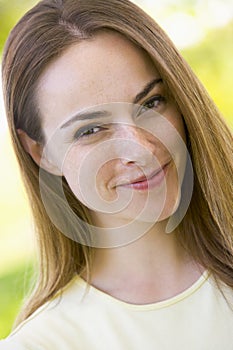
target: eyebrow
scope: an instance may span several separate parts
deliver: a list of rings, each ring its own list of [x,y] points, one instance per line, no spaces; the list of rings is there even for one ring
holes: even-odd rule
[[[98,110],[100,111],[86,112],[82,112],[78,113],[72,117],[59,128],[61,129],[65,128],[77,121],[92,119],[100,117],[108,117],[112,114],[108,111],[102,110]],[[148,95],[151,90],[158,84],[163,82],[162,78],[158,78],[154,79],[145,86],[141,92],[137,94],[133,102],[135,104],[136,104],[142,99]]]
[[[147,84],[139,94],[137,94],[133,102],[134,104],[138,103],[138,102],[149,94],[149,93],[157,84],[162,83],[162,78],[157,78],[153,80]]]

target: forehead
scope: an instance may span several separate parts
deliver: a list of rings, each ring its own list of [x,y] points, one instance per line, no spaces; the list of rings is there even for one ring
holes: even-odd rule
[[[100,104],[115,102],[130,102],[146,83],[153,77],[158,76],[154,66],[148,55],[140,48],[135,45],[121,34],[112,32],[107,32],[103,33],[98,33],[94,38],[82,41],[69,47],[63,54],[49,65],[40,78],[37,91],[37,100],[41,113],[43,123],[45,126],[54,121],[55,114],[57,123],[61,122],[66,118],[80,110]]]

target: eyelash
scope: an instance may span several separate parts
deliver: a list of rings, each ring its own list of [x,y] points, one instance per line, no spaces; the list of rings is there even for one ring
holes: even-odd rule
[[[160,103],[164,102],[164,103],[166,102],[166,98],[164,96],[160,95],[156,95],[152,97],[143,104],[139,111],[138,115],[142,114],[148,110],[148,109],[159,108],[157,107],[161,104]],[[158,102],[158,105],[156,106],[149,107],[150,104],[155,102]],[[143,109],[144,109],[146,110],[142,112]]]
[[[97,134],[101,131],[107,130],[107,128],[102,126],[102,125],[95,124],[93,125],[89,125],[79,129],[80,130],[76,131],[73,137],[74,140],[78,140],[80,138],[84,138],[86,139]],[[158,107],[162,102],[166,102],[166,98],[164,96],[160,95],[157,95],[152,97],[143,104],[139,111],[138,115],[140,115],[147,111],[149,109],[158,108]],[[150,104],[155,102],[158,102],[158,105],[156,106],[149,107]],[[95,129],[99,129],[98,131],[94,132],[90,132],[94,130]],[[145,111],[142,112],[142,111],[144,107]]]
[[[105,130],[107,130],[107,128],[100,126],[102,125],[97,125],[96,124],[92,125],[89,125],[85,127],[81,128],[77,131],[75,133],[73,137],[75,141],[76,140],[80,138],[87,138],[97,134],[99,132]],[[95,129],[102,129],[96,132],[90,133],[89,132]]]

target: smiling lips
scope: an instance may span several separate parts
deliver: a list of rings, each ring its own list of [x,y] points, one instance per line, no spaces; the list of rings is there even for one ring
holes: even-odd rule
[[[168,167],[171,162],[172,161],[169,161],[162,167],[153,172],[150,176],[146,177],[147,176],[142,176],[136,179],[131,181],[131,182],[119,185],[121,187],[134,189],[139,190],[146,190],[151,189],[160,185],[163,181],[167,172]]]

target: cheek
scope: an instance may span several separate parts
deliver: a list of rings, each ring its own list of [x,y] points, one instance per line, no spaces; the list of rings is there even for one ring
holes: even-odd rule
[[[160,117],[158,115],[157,122],[153,126],[151,130],[154,136],[158,139],[165,155],[166,151],[171,155],[174,162],[174,171],[170,175],[170,188],[172,188],[172,184],[175,183],[176,181],[176,185],[174,184],[174,188],[181,188],[185,172],[187,157],[186,137],[185,128],[182,117],[178,110],[173,107],[171,107],[167,112],[166,116]]]
[[[107,161],[102,164],[98,169],[96,172],[96,185],[100,192],[100,196],[102,194],[105,198],[105,194],[110,188],[111,180],[113,179],[116,174],[116,165],[117,161],[116,159],[112,159],[114,160]],[[108,198],[106,197],[105,199],[107,200]]]
[[[184,121],[182,116],[180,112],[174,107],[172,107],[170,112],[167,116],[166,118],[171,125],[175,128],[176,132],[177,132],[184,142],[186,145],[186,135]]]
[[[94,147],[85,152],[76,151],[75,147],[69,151],[63,163],[63,174],[72,191],[78,200],[90,209],[97,211],[104,211],[108,210],[109,203],[117,199],[117,194],[113,191],[109,191],[108,184],[109,186],[110,181],[114,176],[115,160],[108,161],[107,153],[100,153]]]
[[[62,172],[69,186],[74,194],[77,198],[79,200],[84,204],[83,201],[80,189],[79,181],[80,173],[80,167],[82,163],[83,158],[79,156],[72,151],[70,151],[66,156],[66,157],[63,163]]]
[[[185,126],[181,117],[176,119],[173,125],[182,139],[185,145],[187,144],[187,143],[186,135]]]

